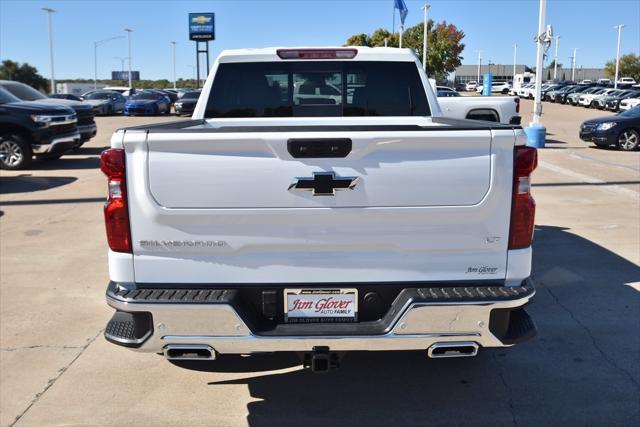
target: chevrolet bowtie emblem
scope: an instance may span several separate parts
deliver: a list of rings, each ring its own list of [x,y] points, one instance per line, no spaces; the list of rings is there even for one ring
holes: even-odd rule
[[[357,184],[359,180],[359,177],[336,177],[335,172],[314,172],[312,178],[307,178],[299,177],[295,179],[289,187],[289,190],[299,190],[312,191],[313,196],[334,196],[336,190],[352,190]]]

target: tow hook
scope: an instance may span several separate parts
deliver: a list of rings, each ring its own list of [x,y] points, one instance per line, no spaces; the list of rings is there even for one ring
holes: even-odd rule
[[[303,367],[306,369],[311,369],[312,372],[317,373],[325,373],[338,368],[340,364],[341,355],[337,353],[331,353],[329,347],[323,346],[314,346],[311,353],[304,353],[302,359]]]

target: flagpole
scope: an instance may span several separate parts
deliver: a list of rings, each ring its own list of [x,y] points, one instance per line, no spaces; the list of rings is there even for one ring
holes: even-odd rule
[[[402,42],[403,30],[403,26],[401,23],[400,27],[399,38],[399,48],[402,48]]]
[[[392,34],[395,34],[395,4],[394,2],[393,13],[393,21],[392,30]]]

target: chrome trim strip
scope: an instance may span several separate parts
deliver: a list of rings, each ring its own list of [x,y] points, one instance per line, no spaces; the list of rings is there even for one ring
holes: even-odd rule
[[[81,137],[79,132],[75,132],[75,133],[52,139],[49,144],[36,144],[32,145],[32,152],[35,154],[43,154],[51,152],[54,148],[54,146],[58,144],[70,142],[74,142],[80,139]]]

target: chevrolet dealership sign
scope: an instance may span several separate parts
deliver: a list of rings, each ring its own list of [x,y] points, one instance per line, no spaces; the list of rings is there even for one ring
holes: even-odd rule
[[[189,39],[196,41],[206,41],[215,39],[215,26],[214,21],[215,13],[189,13]]]

